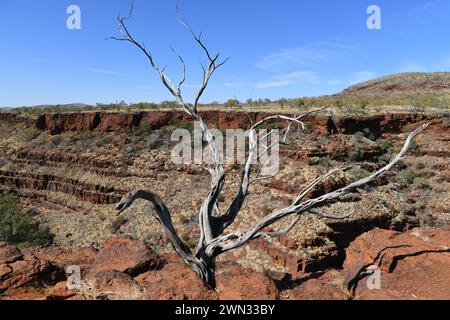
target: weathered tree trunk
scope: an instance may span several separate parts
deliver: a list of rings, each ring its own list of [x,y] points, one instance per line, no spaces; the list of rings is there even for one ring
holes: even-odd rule
[[[323,206],[331,201],[368,184],[388,171],[404,157],[416,135],[423,131],[428,125],[423,126],[417,129],[408,136],[402,149],[396,157],[387,165],[371,175],[346,186],[313,199],[303,200],[306,196],[315,186],[331,176],[349,168],[335,169],[316,179],[301,192],[291,205],[273,212],[261,219],[253,226],[247,230],[237,231],[224,235],[225,230],[233,223],[241,210],[248,195],[251,184],[266,178],[260,176],[261,170],[254,170],[254,160],[262,155],[256,155],[257,144],[272,135],[273,130],[262,136],[258,136],[256,129],[269,121],[277,120],[286,121],[287,125],[282,143],[287,143],[287,136],[296,124],[298,128],[298,135],[306,128],[301,119],[313,112],[321,111],[325,108],[297,114],[293,116],[279,115],[272,115],[252,125],[249,131],[249,149],[246,164],[241,174],[240,187],[230,205],[224,213],[220,214],[217,204],[218,198],[223,188],[225,174],[213,136],[206,123],[199,114],[197,109],[200,98],[207,87],[210,79],[214,72],[227,61],[218,63],[219,54],[212,56],[201,40],[183,20],[181,22],[191,33],[196,41],[204,51],[209,61],[208,67],[203,67],[203,82],[192,106],[185,103],[181,94],[181,87],[185,80],[185,65],[183,59],[178,56],[183,68],[182,80],[176,85],[169,79],[162,69],[155,64],[151,53],[131,36],[125,24],[126,18],[119,18],[118,22],[123,38],[112,38],[121,41],[126,41],[136,46],[148,59],[152,68],[158,73],[163,84],[183,108],[185,112],[198,122],[211,152],[213,163],[211,167],[207,168],[211,175],[211,185],[210,190],[200,208],[198,215],[200,230],[200,234],[197,247],[194,254],[190,249],[180,238],[172,222],[171,213],[159,196],[150,191],[136,190],[131,192],[120,201],[116,208],[120,213],[132,205],[135,200],[142,199],[149,201],[155,209],[156,217],[162,226],[166,236],[177,253],[192,270],[211,288],[215,288],[216,257],[224,252],[241,247],[253,239],[263,236],[268,237],[277,237],[286,235],[298,222],[302,214],[308,213],[315,214],[318,218],[329,217],[311,210]],[[292,215],[292,220],[286,229],[273,232],[264,232],[264,230],[276,222]],[[271,146],[265,146],[265,153],[269,150]],[[333,217],[335,219],[344,218],[348,216]]]

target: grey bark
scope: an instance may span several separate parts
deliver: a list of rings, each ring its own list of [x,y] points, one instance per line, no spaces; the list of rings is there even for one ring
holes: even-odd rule
[[[390,163],[368,177],[359,180],[339,189],[316,198],[304,200],[306,196],[315,186],[331,176],[349,168],[335,169],[318,178],[306,187],[290,205],[267,215],[249,229],[224,234],[227,228],[232,225],[241,210],[248,195],[250,185],[262,178],[254,167],[257,146],[259,141],[270,136],[271,132],[263,137],[258,136],[257,128],[268,121],[278,120],[287,121],[288,125],[282,142],[287,143],[288,133],[297,125],[299,134],[306,127],[301,120],[307,115],[324,109],[315,110],[293,116],[279,115],[272,115],[252,125],[249,131],[249,149],[246,163],[241,175],[240,188],[229,206],[223,214],[218,213],[218,198],[223,189],[225,174],[214,139],[207,125],[198,112],[198,104],[214,72],[228,60],[218,62],[219,54],[212,55],[203,43],[200,35],[196,35],[191,28],[184,20],[180,19],[181,23],[187,28],[204,52],[209,62],[207,67],[203,67],[203,80],[192,106],[185,103],[182,95],[181,88],[186,78],[186,69],[184,61],[181,56],[177,56],[182,65],[182,79],[176,86],[165,73],[163,68],[157,66],[150,52],[141,44],[134,39],[127,28],[125,23],[127,19],[131,17],[132,9],[128,18],[118,17],[118,25],[123,37],[113,39],[130,43],[139,49],[149,61],[151,67],[159,76],[164,86],[174,97],[183,110],[198,122],[208,145],[212,156],[212,165],[207,168],[211,176],[211,187],[198,212],[198,218],[200,229],[200,235],[195,253],[180,239],[171,219],[171,213],[159,196],[150,191],[138,190],[133,191],[124,197],[116,207],[119,213],[130,207],[136,199],[143,199],[149,201],[154,207],[157,218],[175,251],[192,270],[196,272],[203,281],[212,288],[216,287],[215,276],[216,257],[225,252],[241,247],[253,239],[260,237],[277,237],[285,235],[296,226],[302,214],[307,213],[315,214],[319,217],[328,217],[312,210],[320,207],[358,188],[365,186],[387,172],[401,160],[407,152],[413,139],[429,125],[424,125],[417,129],[408,136],[401,151]],[[289,217],[293,218],[287,228],[273,232],[264,232],[266,228],[281,220]],[[337,219],[345,217],[330,217]],[[271,149],[268,145],[266,150]]]

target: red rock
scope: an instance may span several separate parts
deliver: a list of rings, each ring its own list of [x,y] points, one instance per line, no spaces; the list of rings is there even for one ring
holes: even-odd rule
[[[5,123],[11,124],[15,125],[19,123],[25,124],[28,128],[34,125],[34,121],[30,118],[25,116],[21,116],[17,114],[8,112],[0,112],[0,122]]]
[[[8,244],[9,243],[4,242],[0,242],[0,265],[4,263],[11,263],[17,260],[22,258],[23,256],[21,252],[16,246]]]
[[[213,290],[207,288],[197,274],[188,267],[184,262],[180,261],[178,257],[173,258],[175,259],[168,258],[171,260],[162,270],[156,271],[150,271],[140,275],[136,279],[140,284],[146,288],[145,300],[214,300],[218,298],[217,293]]]
[[[266,184],[267,187],[278,190],[282,191],[289,194],[295,194],[299,192],[299,189],[295,186],[291,185],[284,181],[277,179],[273,179],[271,182]]]
[[[151,128],[156,129],[166,125],[174,123],[179,120],[193,120],[186,112],[180,111],[156,111],[133,113],[110,113],[92,112],[78,113],[48,114],[38,117],[37,121],[11,113],[0,113],[0,122],[15,124],[21,122],[28,126],[35,125],[38,129],[47,130],[52,134],[58,134],[73,131],[88,131],[97,130],[101,132],[127,132],[142,124],[148,124]],[[438,114],[420,114],[416,113],[406,114],[400,114],[377,115],[345,116],[334,118],[327,116],[309,116],[304,119],[305,123],[312,124],[317,132],[332,134],[338,133],[353,134],[368,127],[376,137],[384,133],[398,133],[404,131],[411,131],[411,123],[416,127],[420,123],[435,121],[438,126],[442,125],[442,120]],[[250,119],[254,122],[262,119],[271,114],[263,112],[233,112],[213,110],[199,113],[212,126],[219,126],[223,128],[236,128],[247,129],[250,124]]]
[[[349,300],[351,296],[345,285],[345,281],[341,273],[337,271],[330,271],[321,276],[316,279],[315,278],[305,281],[299,281],[300,284],[291,289],[282,292],[279,296],[283,299],[292,300]]]
[[[46,129],[52,134],[58,134],[70,131],[82,132],[83,131],[92,131],[99,125],[100,121],[100,113],[67,113],[63,114],[46,114],[38,118],[36,122],[36,127],[42,130]]]
[[[273,280],[262,274],[251,269],[242,267],[234,262],[230,262],[218,265],[217,282],[217,289],[220,300],[275,300],[278,296],[278,291]]]
[[[12,272],[12,268],[10,267],[6,264],[0,264],[0,279],[2,282],[4,278],[5,280],[7,276]]]
[[[139,122],[142,117],[142,114],[118,113],[102,113],[101,116],[101,121],[98,127],[98,131],[103,132],[128,132],[132,130],[132,128],[138,126]]]
[[[154,112],[148,112],[144,113],[140,124],[149,126],[149,128],[154,129],[158,129],[169,124],[169,123],[174,121],[174,118],[182,118],[182,115],[178,113],[173,113],[161,111],[156,111]]]
[[[23,287],[25,288],[16,288],[8,290],[7,293],[3,294],[0,296],[0,300],[28,300],[26,301],[33,300],[44,300],[46,299],[45,290],[41,288],[27,287]]]
[[[418,228],[404,233],[375,229],[363,234],[354,240],[347,249],[343,270],[333,270],[320,274],[305,274],[298,278],[292,278],[286,274],[275,274],[265,275],[248,268],[243,268],[235,262],[221,262],[217,264],[217,287],[214,291],[205,286],[198,276],[175,254],[165,256],[167,264],[160,270],[162,259],[140,242],[127,239],[111,239],[106,242],[103,249],[96,255],[94,250],[88,248],[65,251],[57,248],[34,248],[20,251],[12,245],[0,244],[0,255],[4,263],[0,263],[0,290],[2,299],[171,299],[179,300],[246,299],[325,299],[329,300],[356,299],[450,299],[450,249],[449,245],[450,231],[432,228]],[[83,275],[82,288],[78,291],[67,290],[62,266],[67,263],[93,265],[87,275]],[[367,279],[355,277],[368,266],[374,264],[381,267],[381,290],[369,290],[365,283]],[[278,256],[274,250],[271,256]]]
[[[44,190],[67,193],[88,202],[100,204],[110,204],[119,202],[122,197],[126,192],[122,190],[117,190],[111,187],[106,187],[101,185],[89,184],[81,182],[77,180],[59,176],[25,173],[19,173],[12,171],[0,170],[0,184],[16,189],[21,189]]]
[[[88,277],[87,282],[93,290],[90,294],[96,299],[121,300],[136,300],[141,299],[145,291],[143,287],[128,274],[114,270],[104,270]]]
[[[219,112],[219,116],[218,127],[223,128],[237,129],[241,129],[245,130],[249,128],[252,122],[256,121],[257,113],[249,113],[247,116],[243,113]]]
[[[106,270],[115,270],[127,273],[133,276],[138,275],[149,270],[153,270],[161,268],[164,264],[164,260],[160,257],[151,249],[146,246],[142,241],[138,241],[127,239],[114,238],[108,240],[103,244],[103,248],[99,251],[91,268],[89,273],[95,273]]]
[[[346,251],[346,259],[343,266],[347,276],[347,281],[354,280],[350,284],[356,298],[367,299],[391,298],[395,297],[415,299],[450,299],[450,248],[449,244],[450,230],[427,228],[418,228],[404,233],[375,229],[362,235],[349,245]],[[381,273],[381,290],[369,290],[366,284],[367,279],[363,278],[356,281],[356,275],[370,265],[376,265],[380,267]],[[387,295],[382,296],[385,290]]]
[[[56,247],[51,247],[43,248],[39,247],[35,247],[24,251],[32,254],[39,259],[49,261],[64,269],[65,269],[69,266],[75,265],[80,267],[82,271],[87,272],[91,266],[94,262],[97,255],[97,250],[91,247],[86,247],[70,249],[66,251],[60,248]]]
[[[54,286],[45,291],[44,295],[46,300],[65,300],[73,297],[77,295],[79,291],[75,290],[69,290],[67,287],[67,282],[65,281],[61,281]]]
[[[3,277],[0,278],[0,293],[8,290],[25,286],[38,286],[44,284],[51,285],[65,278],[64,271],[63,269],[47,261],[38,259],[38,258],[31,254],[25,254],[22,259],[6,264],[6,268],[10,268],[10,272],[4,273]]]

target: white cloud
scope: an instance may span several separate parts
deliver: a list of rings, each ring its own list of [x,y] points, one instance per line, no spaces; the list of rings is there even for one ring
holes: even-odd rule
[[[321,66],[327,63],[334,62],[340,62],[349,61],[350,57],[356,54],[363,54],[360,50],[353,46],[343,41],[322,41],[315,43],[295,48],[282,49],[278,51],[262,57],[256,61],[254,65],[258,68],[274,72],[285,72],[294,68],[300,68],[304,69],[314,67]]]
[[[309,71],[300,71],[274,76],[272,80],[259,82],[254,84],[254,88],[261,89],[279,87],[284,87],[299,84],[304,84],[317,85],[321,83],[319,76],[315,72]]]
[[[99,73],[113,75],[120,75],[120,73],[114,71],[99,69],[93,68],[83,67],[84,70],[96,73]]]

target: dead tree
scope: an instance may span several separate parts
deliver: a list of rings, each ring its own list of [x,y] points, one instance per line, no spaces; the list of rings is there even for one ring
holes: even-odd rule
[[[296,226],[303,214],[311,213],[321,218],[330,218],[339,219],[347,216],[332,217],[321,214],[312,210],[324,206],[350,192],[367,185],[388,171],[403,159],[416,135],[423,131],[428,125],[422,126],[411,133],[407,138],[402,149],[390,163],[367,177],[316,198],[308,199],[307,195],[317,185],[336,173],[344,171],[349,168],[334,169],[313,181],[304,189],[290,205],[270,213],[246,230],[225,233],[226,229],[233,223],[241,210],[248,195],[251,184],[265,178],[260,175],[261,170],[256,170],[255,158],[262,156],[256,154],[257,146],[262,139],[268,139],[274,131],[271,131],[264,135],[258,135],[257,131],[262,125],[275,120],[286,121],[287,125],[282,142],[288,143],[288,136],[291,130],[295,130],[300,133],[306,128],[302,120],[305,116],[323,109],[300,113],[292,116],[282,115],[273,115],[251,125],[248,131],[249,142],[247,159],[241,174],[240,187],[231,203],[224,212],[218,212],[218,199],[225,183],[225,170],[219,158],[218,149],[206,122],[202,118],[198,111],[199,102],[214,72],[228,60],[219,61],[219,53],[212,55],[201,39],[201,34],[197,35],[185,21],[180,18],[180,22],[192,35],[195,41],[204,52],[208,60],[208,66],[202,66],[203,72],[203,81],[192,105],[186,103],[183,98],[181,88],[186,78],[186,68],[183,58],[177,55],[182,67],[182,78],[176,85],[165,73],[164,69],[157,66],[151,53],[145,46],[134,39],[126,25],[126,20],[131,17],[132,9],[128,18],[118,17],[118,24],[122,37],[113,39],[130,43],[139,49],[149,61],[151,67],[159,76],[164,86],[173,96],[186,113],[199,123],[201,129],[212,156],[212,165],[207,168],[211,177],[211,187],[199,210],[198,215],[200,234],[197,246],[194,252],[181,240],[173,224],[170,211],[160,197],[151,191],[137,190],[131,192],[122,199],[116,206],[119,214],[132,205],[135,200],[142,199],[149,201],[154,207],[157,219],[164,229],[165,234],[176,252],[192,270],[196,272],[203,281],[213,289],[216,285],[215,280],[216,258],[222,253],[238,248],[259,237],[279,237],[285,235]],[[274,232],[265,231],[278,221],[287,218],[293,219],[285,229]],[[266,146],[266,152],[271,146]]]

